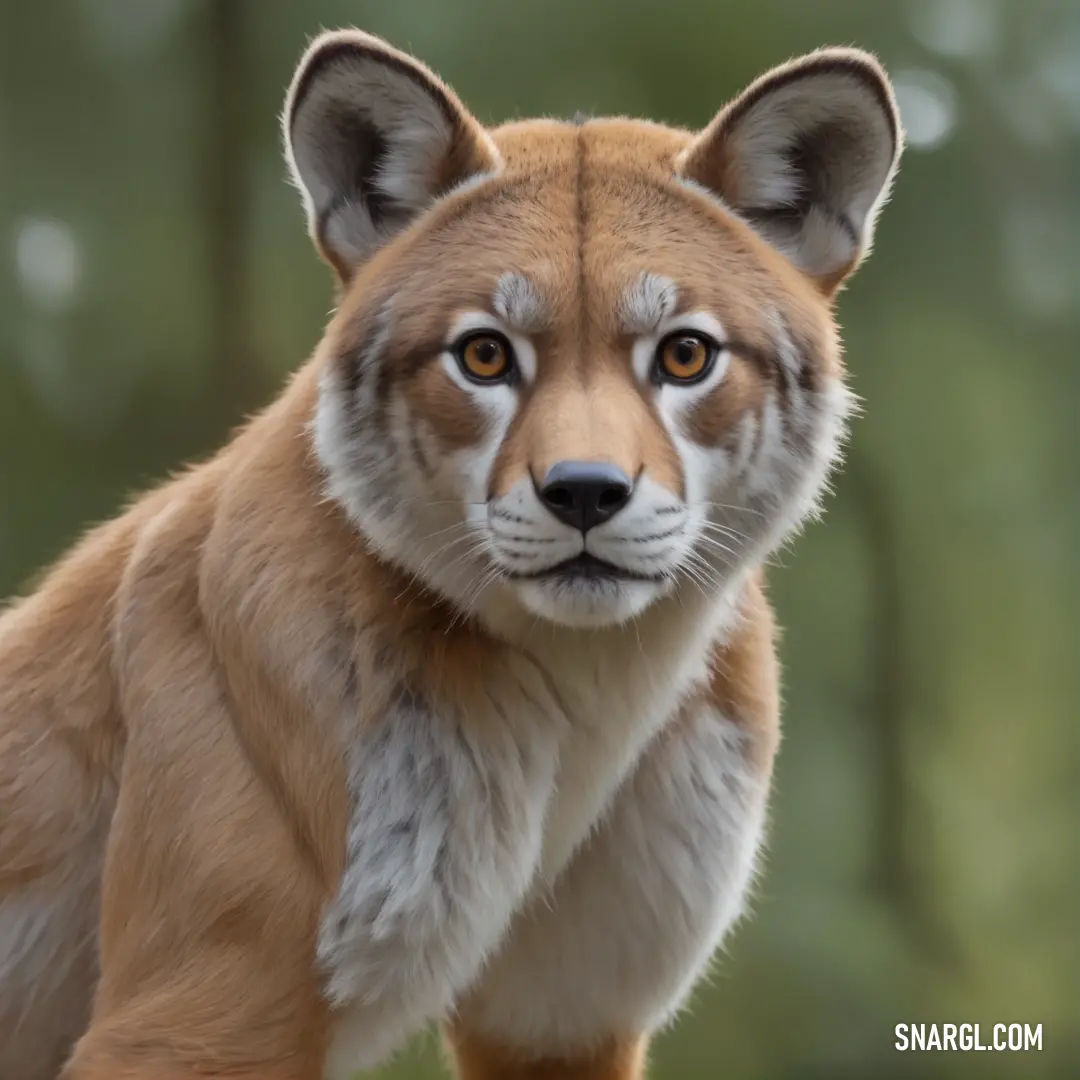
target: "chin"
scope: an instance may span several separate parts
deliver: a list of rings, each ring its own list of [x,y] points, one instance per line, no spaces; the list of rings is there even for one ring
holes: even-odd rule
[[[516,582],[513,587],[521,604],[528,612],[553,624],[580,629],[597,629],[622,624],[644,612],[652,603],[671,588],[667,583],[655,581],[604,579],[562,579],[556,577]]]

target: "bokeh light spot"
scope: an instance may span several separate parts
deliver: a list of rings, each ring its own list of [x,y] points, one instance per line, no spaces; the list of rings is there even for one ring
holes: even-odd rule
[[[952,134],[957,121],[956,94],[952,85],[945,77],[934,71],[915,69],[895,72],[893,82],[907,138],[908,146],[921,150],[932,150],[942,145]]]
[[[32,217],[21,220],[16,226],[14,246],[15,263],[18,279],[25,295],[35,306],[50,311],[59,311],[70,307],[77,297],[82,274],[82,259],[76,239],[70,227],[57,219]]]

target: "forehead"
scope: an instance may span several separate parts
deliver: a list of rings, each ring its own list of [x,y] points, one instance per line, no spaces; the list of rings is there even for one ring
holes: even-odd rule
[[[717,314],[731,330],[749,341],[758,337],[764,310],[806,306],[805,282],[717,202],[683,184],[675,177],[675,159],[691,137],[685,132],[636,121],[603,120],[579,125],[542,121],[508,125],[491,132],[505,163],[499,177],[451,200],[394,253],[390,264],[380,268],[384,289],[406,298],[410,323],[422,336],[438,335],[458,312],[470,309],[493,310],[510,300],[526,314],[527,329],[586,330],[613,337],[634,331],[634,309],[655,307],[657,281],[673,284],[675,311],[703,308]],[[641,289],[646,274],[653,288]]]

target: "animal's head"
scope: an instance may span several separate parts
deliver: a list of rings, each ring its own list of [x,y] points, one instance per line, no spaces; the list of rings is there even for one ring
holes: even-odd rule
[[[671,590],[721,590],[778,544],[814,510],[839,451],[849,406],[832,310],[833,295],[866,253],[900,152],[902,134],[887,77],[871,56],[853,50],[822,50],[765,74],[697,134],[628,119],[522,122],[487,131],[435,75],[415,60],[358,31],[317,38],[299,65],[283,115],[288,157],[307,209],[312,237],[339,280],[342,300],[322,346],[323,377],[314,436],[330,489],[376,549],[469,610],[500,597],[555,623],[592,627],[627,620]]]

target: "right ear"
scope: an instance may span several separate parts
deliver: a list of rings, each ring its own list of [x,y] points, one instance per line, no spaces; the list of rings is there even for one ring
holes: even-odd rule
[[[480,123],[466,110],[454,93],[425,66],[374,36],[353,30],[324,33],[312,43],[299,64],[287,97],[283,118],[286,155],[294,182],[302,193],[312,240],[344,284],[359,265],[428,207],[433,200],[471,178],[497,171],[501,163],[496,147]]]

